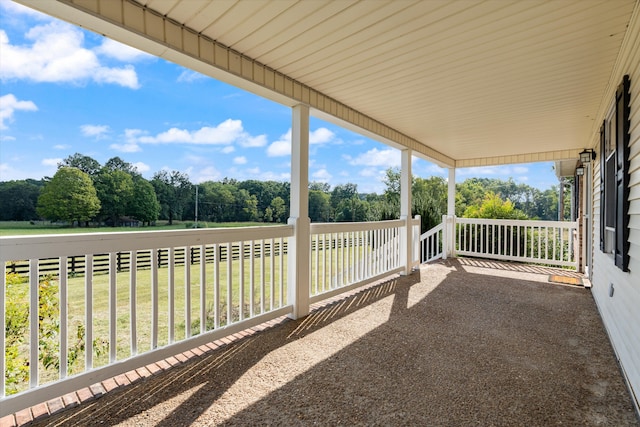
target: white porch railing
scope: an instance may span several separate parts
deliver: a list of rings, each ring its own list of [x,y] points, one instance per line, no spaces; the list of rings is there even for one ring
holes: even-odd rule
[[[421,237],[421,262],[428,262],[446,256],[446,248],[453,244],[452,251],[455,255],[524,262],[578,268],[578,251],[575,245],[575,235],[577,231],[577,222],[536,221],[532,220],[501,220],[452,217],[452,227],[444,227],[445,222],[424,233]],[[448,229],[453,230],[455,236],[449,236]]]
[[[445,250],[445,243],[444,239],[445,235],[444,226],[444,222],[429,230],[420,236],[420,245],[421,263],[427,263],[438,259],[443,258]]]
[[[291,312],[291,306],[286,304],[286,239],[294,234],[292,226],[233,229],[37,236],[0,238],[0,259],[4,267],[9,262],[25,260],[29,263],[28,282],[7,287],[5,269],[2,274],[3,288],[0,298],[0,330],[16,320],[7,308],[28,307],[28,337],[18,347],[18,352],[5,356],[10,345],[5,338],[0,344],[0,416],[87,386]],[[53,300],[43,301],[43,278],[38,265],[52,258],[58,259],[58,272],[50,276],[57,284],[58,290]],[[55,305],[58,327],[45,332],[39,319],[39,310],[45,308],[43,304]],[[84,256],[83,277],[74,277],[67,269],[70,256]],[[27,384],[12,382],[12,374],[28,365]],[[57,373],[45,368],[41,357],[44,352],[57,363]],[[102,259],[108,259],[108,274],[96,274],[93,267]],[[117,262],[125,253],[129,272],[118,272]],[[55,336],[48,348],[43,348],[41,341],[46,332]],[[74,351],[78,359],[72,364]]]
[[[4,265],[0,298],[0,329],[5,334],[0,342],[0,417],[147,365],[225,336],[293,312],[287,290],[287,240],[294,237],[294,225],[225,229],[202,229],[178,231],[57,235],[0,238],[0,262]],[[311,224],[309,302],[316,302],[404,269],[401,253],[407,222],[398,220],[371,223]],[[26,311],[23,343],[7,342],[6,328],[15,326],[11,311],[17,308]],[[7,275],[18,263],[28,266],[25,283],[6,283]],[[44,331],[39,311],[46,308],[54,305],[54,331]],[[419,221],[411,219],[413,246],[412,266],[417,263]],[[44,292],[44,282],[57,285],[53,296]],[[15,382],[14,369],[22,370],[25,382]],[[55,365],[57,369],[46,368],[42,355]],[[41,342],[45,333],[50,343],[46,349]]]
[[[401,264],[401,235],[406,223],[401,220],[388,221],[361,223],[333,223],[311,224],[311,259],[310,302],[314,303],[387,275],[402,271],[404,267]]]

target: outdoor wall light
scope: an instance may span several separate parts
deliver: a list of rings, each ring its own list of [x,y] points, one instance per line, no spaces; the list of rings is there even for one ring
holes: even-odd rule
[[[596,154],[594,150],[592,149],[585,149],[579,153],[580,160],[583,164],[585,163],[589,163],[596,158]]]
[[[580,166],[576,168],[575,172],[577,176],[583,176],[585,170],[583,166]]]

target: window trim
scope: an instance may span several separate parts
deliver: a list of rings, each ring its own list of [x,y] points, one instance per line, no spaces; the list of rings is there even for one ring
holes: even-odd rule
[[[600,130],[600,169],[601,173],[600,186],[600,248],[602,252],[606,253],[609,246],[606,236],[607,232],[612,227],[607,227],[605,217],[608,207],[613,210],[615,232],[612,244],[614,261],[615,265],[623,271],[627,272],[629,263],[629,225],[630,161],[630,81],[629,76],[625,75],[616,92],[612,114],[605,119]],[[613,143],[614,152],[610,155],[615,156],[614,169],[612,175],[608,175],[606,166],[608,158],[607,149],[608,143]],[[606,190],[608,179],[613,180],[613,189]],[[614,133],[615,142],[607,140]]]

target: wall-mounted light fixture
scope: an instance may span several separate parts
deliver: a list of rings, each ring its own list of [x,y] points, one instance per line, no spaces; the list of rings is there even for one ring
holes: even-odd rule
[[[584,166],[580,166],[576,168],[575,172],[577,176],[583,176],[585,171]]]
[[[594,150],[592,149],[585,149],[579,153],[580,160],[583,164],[585,163],[589,163],[596,158],[596,154]]]

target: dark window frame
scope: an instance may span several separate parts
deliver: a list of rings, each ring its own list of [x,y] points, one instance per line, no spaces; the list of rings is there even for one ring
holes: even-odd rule
[[[615,235],[612,247],[615,265],[623,271],[627,272],[629,263],[629,225],[630,159],[630,81],[629,76],[625,75],[616,92],[613,117],[608,124],[606,119],[600,130],[600,169],[601,173],[600,188],[600,248],[604,253],[607,249],[606,240],[606,226],[615,228]],[[610,147],[615,149],[611,158],[609,155]],[[610,137],[616,139],[610,141]]]

